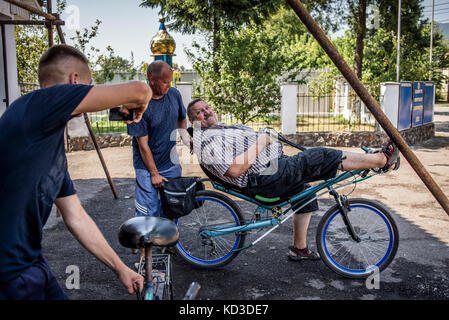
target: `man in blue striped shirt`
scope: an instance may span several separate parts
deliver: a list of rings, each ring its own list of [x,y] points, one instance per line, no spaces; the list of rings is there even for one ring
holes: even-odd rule
[[[251,128],[241,125],[234,125],[230,126],[218,122],[215,113],[205,100],[195,99],[188,105],[187,114],[194,127],[199,126],[202,130],[194,130],[193,139],[193,149],[201,164],[216,177],[241,189],[245,190],[250,194],[268,197],[278,197],[299,193],[309,186],[309,182],[329,179],[335,177],[338,170],[346,170],[380,168],[385,171],[395,167],[399,156],[399,152],[396,146],[390,142],[378,153],[367,154],[355,153],[327,148],[311,148],[292,156],[283,155],[281,144],[263,132],[256,132]],[[306,236],[312,212],[318,210],[318,204],[316,200],[296,212],[293,219],[294,228],[293,245],[289,247],[290,251],[288,256],[290,260],[297,261],[305,259],[319,260],[319,255],[308,248]]]

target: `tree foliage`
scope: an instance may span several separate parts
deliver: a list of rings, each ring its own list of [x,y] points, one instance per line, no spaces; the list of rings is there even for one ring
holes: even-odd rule
[[[238,32],[227,30],[224,34],[221,53],[215,58],[219,63],[220,68],[218,73],[214,72],[211,47],[201,47],[195,43],[195,50],[189,51],[188,54],[192,61],[195,69],[199,72],[202,82],[201,88],[197,88],[196,96],[200,96],[207,100],[221,114],[231,114],[242,123],[247,123],[257,118],[262,117],[278,109],[280,100],[279,81],[280,67],[276,54],[279,42],[277,37],[267,38],[255,28],[243,28]]]
[[[212,55],[214,72],[219,72],[218,62],[216,58],[220,53],[221,47],[221,43],[225,30],[235,30],[248,23],[260,23],[280,6],[281,0],[272,0],[268,1],[258,0],[188,0],[184,1],[172,0],[146,0],[141,3],[142,7],[160,8],[161,14],[165,15],[167,22],[167,28],[184,33],[190,34],[197,32],[202,32],[211,37],[212,47]]]
[[[122,80],[130,80],[134,78],[139,70],[134,65],[134,59],[132,51],[130,60],[123,58],[119,56],[115,55],[114,49],[110,46],[106,46],[107,54],[101,54],[95,62],[95,68],[93,71],[93,78],[95,83],[100,84],[108,82],[113,80],[115,75],[119,74]]]
[[[213,25],[214,19],[219,19],[224,27],[235,29],[248,22],[259,23],[263,21],[271,13],[276,10],[282,1],[278,0],[267,1],[259,0],[187,0],[183,1],[173,0],[146,0],[141,3],[142,7],[160,8],[160,12],[166,16],[168,22],[167,27],[178,32],[190,34],[198,31],[207,32],[213,31]]]
[[[38,64],[41,56],[48,48],[48,32],[47,28],[41,26],[23,25],[16,25],[15,28],[16,50],[17,64],[18,82],[36,84],[38,83]],[[66,0],[56,0],[56,11],[59,15],[64,11],[66,4]],[[36,15],[31,13],[30,18],[32,20],[42,20]],[[60,43],[59,35],[56,32],[54,35],[55,39],[55,43]],[[42,1],[45,8],[46,6],[46,1]]]
[[[113,80],[115,74],[120,74],[123,80],[129,80],[133,79],[138,71],[138,67],[134,67],[134,60],[132,51],[130,60],[116,55],[114,49],[110,46],[106,47],[106,53],[102,53],[99,49],[90,44],[93,39],[98,36],[101,20],[96,20],[94,25],[80,30],[76,30],[74,37],[69,38],[73,42],[68,44],[72,45],[79,49],[87,56],[95,83],[100,84]],[[17,59],[18,81],[25,83],[38,83],[37,68],[41,56],[48,48],[48,32],[46,28],[35,26],[16,26],[15,30]],[[60,43],[59,37],[55,36],[55,43]]]
[[[17,25],[15,28],[16,48],[18,81],[22,83],[31,83],[35,84],[38,83],[38,64],[41,56],[48,48],[47,32],[45,28],[33,26],[21,26]]]
[[[122,80],[130,80],[134,78],[140,68],[134,66],[134,61],[133,52],[131,52],[131,56],[129,60],[116,55],[114,49],[110,46],[106,46],[106,53],[100,53],[101,50],[91,45],[91,40],[98,36],[99,28],[101,21],[97,19],[94,25],[75,32],[75,36],[71,38],[73,45],[85,54],[89,61],[93,79],[96,84],[102,84],[113,80],[115,75],[119,74]]]

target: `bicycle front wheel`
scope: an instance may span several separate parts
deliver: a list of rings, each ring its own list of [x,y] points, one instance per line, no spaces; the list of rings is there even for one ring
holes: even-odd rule
[[[233,227],[243,225],[244,221],[238,205],[228,197],[220,193],[212,191],[199,191],[196,195],[194,204],[194,210],[188,215],[175,220],[178,227],[180,236],[176,248],[177,253],[188,263],[196,267],[206,269],[214,269],[222,267],[230,262],[238,255],[240,251],[235,251],[243,246],[245,238],[244,234],[238,232],[212,236],[206,236],[202,231],[213,228],[216,230],[222,227]]]
[[[374,272],[384,270],[392,261],[397,251],[399,243],[399,236],[397,227],[388,209],[378,202],[366,199],[349,199],[349,205],[348,218],[355,231],[360,241],[355,241],[349,233],[337,205],[334,206],[327,211],[322,218],[319,224],[316,236],[317,246],[322,260],[333,271],[345,277],[352,278],[366,278]]]

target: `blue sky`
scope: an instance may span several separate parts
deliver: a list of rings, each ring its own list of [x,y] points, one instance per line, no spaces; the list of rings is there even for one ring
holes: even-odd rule
[[[110,44],[117,54],[123,57],[129,58],[132,50],[137,65],[142,61],[152,62],[153,60],[149,46],[151,39],[157,31],[159,27],[159,20],[158,9],[153,9],[140,7],[141,0],[67,0],[67,5],[73,5],[79,8],[80,28],[93,26],[96,19],[102,20],[98,35],[91,43],[102,51]],[[205,40],[199,35],[184,35],[171,31],[169,32],[175,40],[177,45],[173,62],[183,66],[189,69],[191,65],[186,56],[184,49],[190,46],[193,41],[202,42]],[[449,0],[435,0],[435,20],[441,22],[449,22]],[[424,12],[424,16],[430,19],[432,0],[423,0]],[[66,42],[71,43],[70,37],[73,36],[73,30],[63,27],[67,35]],[[65,14],[61,18],[66,19]]]
[[[443,23],[449,23],[449,0],[434,0],[435,7],[434,8],[435,13],[434,17],[435,21]],[[423,12],[425,17],[431,19],[432,0],[424,0],[423,3],[424,8]]]
[[[80,28],[93,26],[96,19],[103,21],[99,28],[99,34],[92,41],[92,45],[98,48],[103,52],[109,44],[115,50],[116,54],[126,58],[130,57],[132,50],[136,64],[138,64],[142,61],[151,62],[155,58],[151,56],[150,44],[151,38],[155,35],[159,28],[159,20],[158,9],[144,8],[139,6],[141,0],[67,0],[67,6],[73,5],[79,7]],[[184,47],[189,47],[194,40],[201,42],[203,38],[198,35],[184,35],[175,32],[169,31],[170,35],[175,39],[177,45],[173,62],[191,69],[191,65],[184,52]],[[70,30],[64,25],[63,29],[66,34],[66,43],[71,43],[70,37],[74,34],[74,30]],[[61,18],[66,19],[67,15],[63,14]]]

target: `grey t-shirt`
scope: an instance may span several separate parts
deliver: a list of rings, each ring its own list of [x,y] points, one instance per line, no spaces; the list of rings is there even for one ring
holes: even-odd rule
[[[235,125],[219,125],[199,130],[194,130],[194,151],[197,156],[199,161],[206,169],[219,178],[229,183],[242,187],[246,187],[248,180],[248,174],[258,174],[265,170],[271,161],[279,158],[282,154],[282,144],[278,142],[273,143],[269,145],[259,154],[254,162],[248,170],[237,178],[232,178],[225,175],[235,158],[250,148],[256,141],[261,132],[255,132],[252,128],[239,124]]]

